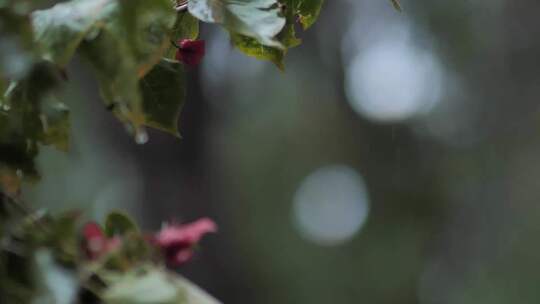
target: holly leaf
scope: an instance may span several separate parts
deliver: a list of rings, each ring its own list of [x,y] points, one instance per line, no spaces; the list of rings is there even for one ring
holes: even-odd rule
[[[105,232],[107,236],[112,237],[116,235],[124,235],[129,232],[134,232],[138,231],[138,228],[130,217],[124,213],[120,211],[114,211],[109,213],[106,219],[105,224]]]
[[[283,48],[280,42],[274,38],[282,30],[285,25],[285,19],[281,15],[279,4],[276,0],[253,0],[249,1],[227,0],[190,0],[188,3],[188,9],[190,13],[199,19],[204,22],[221,24],[231,32],[254,38],[263,45],[279,48]]]
[[[180,136],[178,130],[178,121],[182,107],[185,101],[185,75],[183,65],[175,61],[163,59],[141,80],[140,85],[143,96],[143,109],[145,116],[145,125],[168,132],[176,136]]]

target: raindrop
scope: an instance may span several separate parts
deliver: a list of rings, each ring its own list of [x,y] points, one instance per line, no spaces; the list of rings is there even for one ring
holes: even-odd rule
[[[148,142],[149,138],[148,134],[144,128],[140,128],[142,129],[138,129],[135,136],[135,140],[137,144],[145,144]]]

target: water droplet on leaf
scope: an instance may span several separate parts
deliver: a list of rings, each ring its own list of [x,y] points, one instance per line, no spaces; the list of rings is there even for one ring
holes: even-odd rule
[[[136,131],[135,140],[137,144],[145,144],[148,142],[149,138],[148,134],[145,129],[140,129]]]

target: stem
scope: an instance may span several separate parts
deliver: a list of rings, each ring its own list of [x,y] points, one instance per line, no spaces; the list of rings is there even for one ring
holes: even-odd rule
[[[188,0],[177,0],[175,5],[174,8],[177,12],[181,12],[186,10],[188,6]]]
[[[172,40],[170,41],[173,45],[174,46],[178,49],[180,49],[180,46],[174,41]]]

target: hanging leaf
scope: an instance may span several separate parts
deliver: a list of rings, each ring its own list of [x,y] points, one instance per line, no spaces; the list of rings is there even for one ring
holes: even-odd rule
[[[256,0],[248,1],[226,0],[190,0],[188,3],[188,9],[191,14],[205,22],[221,24],[233,33],[239,34],[254,38],[262,44],[279,48],[284,48],[274,37],[283,29],[286,20],[281,15],[279,4],[276,0]]]
[[[176,12],[172,9],[170,0],[118,0],[119,4],[119,23],[114,24],[109,28],[126,40],[128,47],[134,58],[137,65],[137,74],[140,79],[149,72],[155,64],[157,64],[169,49],[171,45],[170,41],[173,27],[175,23],[177,16]]]
[[[249,37],[237,34],[231,34],[231,40],[235,47],[245,54],[252,57],[263,60],[267,60],[275,64],[280,70],[284,70],[284,65],[283,60],[286,52],[281,49],[263,45],[259,43],[256,39]]]
[[[83,57],[92,65],[97,76],[103,98],[119,119],[127,124],[135,134],[144,134],[143,128],[146,122],[142,107],[142,102],[138,80],[143,77],[161,60],[170,46],[170,31],[176,18],[176,13],[171,8],[169,0],[156,0],[152,1],[136,0],[76,0],[59,4],[50,9],[33,13],[33,22],[36,33],[36,40],[41,42],[44,57],[62,66],[68,63],[76,50],[80,50]]]
[[[96,25],[96,23],[103,19],[115,6],[115,2],[110,0],[77,0],[58,4],[51,8],[46,10],[35,11],[32,15],[32,23],[35,34],[35,41],[41,48],[43,58],[50,61],[54,62],[60,66],[65,66],[71,59],[79,45],[85,37]]]
[[[199,20],[191,15],[189,12],[179,12],[172,30],[171,37],[170,36],[171,41],[177,41],[185,39],[194,40],[198,39],[199,33]],[[178,48],[171,43],[168,51],[165,57],[170,59],[174,59]]]
[[[143,109],[145,117],[145,125],[168,132],[176,136],[180,136],[178,130],[178,121],[182,107],[185,101],[185,75],[183,65],[174,61],[163,59],[160,63],[153,68],[140,83],[143,96]]]
[[[92,66],[95,72],[100,88],[102,96],[107,105],[116,115],[121,121],[125,123],[135,132],[141,128],[144,124],[144,117],[141,106],[141,98],[138,86],[137,66],[134,58],[130,54],[129,48],[123,39],[108,28],[103,28],[96,37],[84,41],[80,47],[80,52],[83,58],[87,60]]]
[[[276,37],[282,47],[278,48],[264,45],[255,39],[242,35],[232,34],[232,43],[242,52],[247,55],[263,60],[267,60],[273,62],[279,69],[284,70],[284,65],[283,60],[289,48],[295,47],[301,44],[301,40],[296,37],[295,24],[299,21],[305,31],[314,24],[320,13],[324,0],[283,0],[281,3],[282,12],[285,18],[286,22],[282,30]]]

